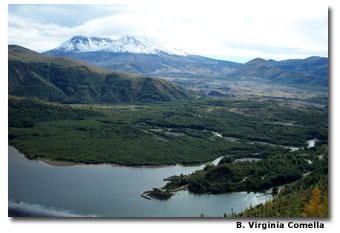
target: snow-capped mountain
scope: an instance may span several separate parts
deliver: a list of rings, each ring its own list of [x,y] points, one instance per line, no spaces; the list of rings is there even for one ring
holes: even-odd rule
[[[58,47],[51,51],[55,50],[54,51],[58,50],[66,52],[84,52],[95,51],[99,51],[106,48],[107,47],[113,42],[111,39],[107,38],[89,37],[79,36],[75,36],[63,43]]]
[[[154,54],[165,53],[171,55],[175,55],[184,56],[188,54],[179,49],[165,44],[160,42],[155,39],[148,37],[144,37],[124,36],[118,39],[114,40],[108,38],[90,37],[80,36],[76,36],[63,43],[58,47],[49,51],[58,51],[66,53],[69,52],[89,52],[100,51],[118,53],[125,53],[148,54]]]
[[[181,50],[149,37],[124,36],[118,39],[78,36],[76,36],[63,43],[58,47],[43,53],[49,55],[72,58],[78,60],[97,66],[112,70],[117,70],[125,72],[152,76],[165,77],[222,77],[231,72],[242,64],[233,62],[218,60],[186,53]]]

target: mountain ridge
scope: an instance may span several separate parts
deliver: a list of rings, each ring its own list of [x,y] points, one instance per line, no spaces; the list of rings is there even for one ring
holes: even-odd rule
[[[78,61],[67,58],[57,57],[44,55],[16,45],[9,45],[8,50],[8,92],[10,95],[26,97],[36,97],[42,100],[65,103],[118,103],[123,102],[127,103],[136,102],[168,101],[192,98],[194,94],[159,78],[146,77],[115,71],[110,71]]]
[[[279,61],[272,60],[268,60],[268,62],[278,68],[289,71],[303,72],[322,77],[328,77],[328,57],[312,56],[304,59],[291,59]]]
[[[277,61],[271,59],[267,60],[260,58],[256,58],[244,63],[241,67],[229,75],[232,77],[238,77],[255,78],[266,82],[284,85],[293,86],[297,86],[305,88],[328,88],[328,58],[318,57],[309,57],[305,59],[291,59],[287,60]],[[314,64],[309,63],[310,59],[314,61]],[[308,68],[306,64],[311,65]],[[327,61],[327,64],[324,62]],[[321,65],[317,64],[321,63]]]
[[[110,70],[116,70],[136,74],[157,77],[183,79],[199,79],[203,78],[208,80],[216,78],[235,81],[247,79],[255,81],[288,86],[295,86],[304,89],[327,90],[328,86],[328,58],[320,57],[309,57],[305,59],[292,59],[277,61],[271,59],[267,60],[260,58],[256,58],[243,64],[239,63],[208,58],[203,56],[188,54],[182,55],[173,53],[162,50],[163,46],[155,42],[150,44],[144,43],[146,40],[155,41],[151,38],[142,40],[136,37],[126,36],[114,41],[106,38],[90,37],[82,37],[78,36],[72,38],[63,44],[68,44],[65,48],[69,48],[72,41],[74,42],[70,50],[62,49],[63,46],[45,52],[44,54],[71,58]],[[82,45],[74,49],[78,42]],[[97,41],[100,45],[97,46],[93,41]]]

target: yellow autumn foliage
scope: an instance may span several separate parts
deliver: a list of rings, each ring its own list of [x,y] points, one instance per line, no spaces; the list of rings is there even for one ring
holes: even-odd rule
[[[304,209],[304,216],[307,217],[327,217],[328,215],[328,195],[325,195],[323,202],[324,203],[321,203],[320,192],[319,188],[317,186],[313,189],[312,193],[312,197],[306,205]]]

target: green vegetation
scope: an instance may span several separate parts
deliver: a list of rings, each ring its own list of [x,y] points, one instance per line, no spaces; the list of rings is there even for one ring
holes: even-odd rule
[[[250,207],[241,213],[237,214],[234,213],[227,217],[305,217],[328,217],[328,157],[326,153],[324,158],[316,160],[317,161],[314,165],[314,170],[299,180],[293,183],[284,186],[281,192],[272,200],[254,207]]]
[[[327,109],[310,110],[308,107],[294,111],[287,105],[274,101],[252,102],[202,99],[194,102],[177,102],[158,104],[125,106],[110,105],[106,106],[96,105],[79,105],[74,107],[41,102],[33,99],[29,100],[16,98],[9,98],[9,142],[30,158],[36,158],[84,163],[112,163],[132,166],[143,165],[198,164],[207,162],[227,154],[235,159],[245,157],[255,157],[265,159],[276,164],[270,157],[281,159],[287,164],[292,163],[290,157],[285,156],[281,158],[280,151],[290,151],[284,146],[294,146],[305,147],[307,140],[317,138],[320,143],[327,144]],[[255,171],[263,162],[258,165],[250,165],[239,170],[239,177],[247,176],[248,168]],[[300,171],[293,176],[299,177],[306,165],[301,159],[297,159],[296,165]],[[280,122],[294,121],[297,126],[280,124]],[[262,118],[256,114],[256,109],[261,109]],[[212,132],[217,132],[224,137],[217,136]],[[212,169],[209,174],[215,175]]]
[[[213,139],[187,136],[183,137],[174,135],[161,131],[151,131],[159,129],[149,124],[141,124],[149,117],[153,115],[163,116],[162,107],[151,107],[144,110],[112,112],[108,110],[102,110],[101,114],[108,114],[104,117],[90,117],[86,110],[81,118],[74,119],[73,115],[80,112],[77,108],[66,117],[62,116],[60,120],[54,120],[60,116],[59,112],[52,116],[55,106],[31,101],[10,99],[9,104],[9,143],[23,152],[30,158],[37,158],[86,163],[112,163],[124,165],[156,165],[180,163],[185,164],[196,164],[209,161],[217,157],[224,148],[232,147],[234,143],[229,143],[222,139]],[[42,113],[49,109],[47,116],[37,118],[30,124],[31,115],[40,114],[38,109],[43,109]],[[67,107],[61,111],[66,112],[71,108]],[[49,117],[51,121],[42,121]],[[91,115],[98,114],[99,109]],[[29,104],[29,107],[18,107]]]
[[[216,101],[211,114],[216,117],[218,112],[225,114],[227,105],[231,112],[239,114],[239,118],[233,117],[232,119],[242,119],[238,125],[247,125],[247,122],[252,122],[254,127],[249,130],[257,129],[257,138],[249,137],[244,137],[240,128],[235,128],[239,134],[231,136],[223,132],[223,136],[228,135],[229,139],[238,142],[240,146],[232,148],[226,152],[226,156],[221,160],[217,166],[212,165],[208,165],[202,170],[186,176],[173,176],[162,189],[175,189],[182,186],[187,185],[189,192],[198,194],[209,193],[213,194],[240,191],[265,191],[273,188],[272,192],[277,193],[277,187],[290,183],[293,183],[301,179],[305,182],[300,184],[301,190],[309,189],[311,185],[315,185],[321,178],[314,174],[328,174],[327,156],[328,152],[328,141],[326,133],[328,125],[327,120],[327,109],[319,109],[308,107],[301,109],[294,109],[294,107],[283,104],[281,105],[277,102],[267,101],[255,102],[249,101],[245,102],[239,101]],[[302,142],[298,144],[299,140],[304,140],[311,136],[317,140],[315,147],[308,148]],[[296,145],[301,148],[297,151],[291,151],[289,147],[279,146],[273,146],[276,141],[280,141],[282,145]],[[281,135],[270,134],[270,138],[267,143],[263,143],[265,138],[266,133],[259,139],[262,132],[268,132],[280,134],[277,130],[281,129]],[[288,137],[283,139],[284,131],[290,132],[290,138],[296,138],[294,143]],[[287,186],[284,190],[292,190],[294,186]],[[304,137],[302,132],[306,132],[309,136]],[[267,128],[269,124],[271,128]]]
[[[129,103],[137,101],[144,102],[166,101],[186,99],[192,98],[193,94],[164,80],[157,78],[143,77],[115,71],[110,71],[84,63],[69,59],[43,55],[24,48],[19,46],[9,46],[8,57],[8,66],[9,74],[8,78],[10,95],[25,97],[36,97],[42,100],[63,103]]]
[[[302,159],[281,155],[276,155],[257,162],[224,163],[219,165],[207,167],[202,171],[198,171],[175,182],[183,185],[188,184],[188,190],[194,193],[213,193],[213,194],[230,192],[247,190],[248,191],[261,191],[276,186],[292,182],[302,177],[304,171],[308,171],[308,164]]]
[[[102,112],[85,109],[78,109],[72,108],[68,106],[57,104],[47,104],[40,101],[36,99],[23,99],[15,97],[11,97],[9,100],[9,109],[8,113],[9,117],[9,127],[22,128],[29,128],[33,127],[36,123],[42,122],[58,120],[83,120],[86,118],[98,116],[105,116]]]
[[[215,194],[238,191],[265,191],[277,194],[274,199],[265,204],[250,208],[239,214],[232,213],[231,216],[328,216],[328,97],[313,91],[302,99],[295,99],[285,94],[281,97],[255,95],[257,98],[229,99],[193,98],[194,94],[158,78],[144,77],[106,70],[69,59],[46,56],[18,46],[9,46],[9,68],[8,133],[9,144],[14,146],[31,159],[37,159],[91,164],[108,163],[130,166],[151,166],[181,164],[188,165],[207,163],[223,155],[218,165],[207,164],[204,169],[189,175],[172,176],[163,188],[155,188],[147,194],[156,199],[168,199],[177,191],[184,189],[197,194],[211,193]],[[300,84],[326,86],[326,79],[316,80],[313,74],[300,74],[273,67],[267,70],[264,79],[277,78],[273,81],[287,85]],[[241,69],[247,75],[249,66],[251,76],[262,75],[263,61],[255,60]],[[313,139],[316,143],[315,147],[308,148],[307,141]],[[301,83],[293,83],[298,77]],[[309,104],[298,102],[302,100]]]
[[[166,184],[164,188],[171,189],[179,187],[184,185],[188,185],[188,191],[199,194],[206,193],[214,193],[212,194],[240,191],[263,191],[289,183],[295,182],[305,176],[309,178],[304,178],[305,182],[315,177],[314,173],[322,169],[322,173],[328,173],[327,160],[320,157],[320,154],[327,154],[327,145],[318,142],[316,148],[310,149],[305,148],[304,150],[293,152],[277,148],[263,149],[261,154],[242,154],[237,153],[223,158],[217,166],[208,165],[202,170],[186,176],[178,176],[174,177]],[[261,158],[261,160],[253,161],[242,161],[237,162],[235,158],[248,158],[246,157],[257,158]],[[303,189],[309,188],[309,186],[304,186]],[[309,185],[314,183],[310,181]],[[290,190],[289,186],[287,189]]]
[[[174,194],[172,193],[168,190],[164,190],[157,188],[153,188],[153,190],[147,195],[149,196],[156,199],[163,200],[169,199],[169,198]]]

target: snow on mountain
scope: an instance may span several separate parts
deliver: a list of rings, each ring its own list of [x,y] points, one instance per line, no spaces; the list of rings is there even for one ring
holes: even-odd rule
[[[178,49],[160,42],[155,39],[148,37],[144,37],[124,36],[118,39],[114,40],[108,38],[90,37],[80,36],[76,36],[63,43],[58,47],[54,49],[54,51],[71,52],[85,52],[102,51],[118,53],[128,53],[151,54],[155,54],[164,53],[172,55],[177,55],[184,56],[188,54]]]
[[[107,38],[87,37],[81,36],[77,36],[73,37],[69,40],[63,43],[58,47],[53,50],[59,50],[67,52],[80,52],[97,51],[102,50],[106,47],[111,43],[113,42],[111,39]]]

